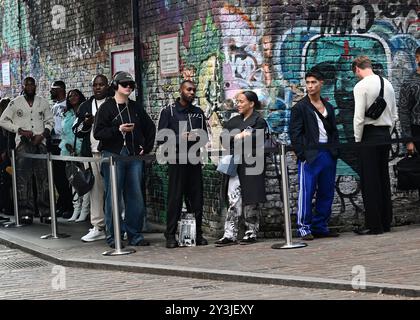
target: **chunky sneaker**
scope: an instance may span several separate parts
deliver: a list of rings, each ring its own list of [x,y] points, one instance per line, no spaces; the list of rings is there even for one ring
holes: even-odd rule
[[[232,245],[236,245],[238,241],[223,237],[215,242],[216,247],[220,247]]]
[[[103,230],[99,230],[95,227],[90,229],[89,228],[89,233],[82,237],[81,240],[84,242],[92,242],[94,241],[106,239],[106,236],[104,231]]]
[[[309,233],[310,234],[307,234],[301,237],[302,240],[306,241],[310,241],[314,240],[314,236],[313,235]]]
[[[241,240],[240,240],[239,244],[244,245],[252,244],[257,242],[256,237],[250,237],[246,236]]]

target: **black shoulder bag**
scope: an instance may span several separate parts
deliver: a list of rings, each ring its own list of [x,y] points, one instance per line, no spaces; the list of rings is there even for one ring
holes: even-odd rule
[[[387,105],[387,104],[383,97],[384,93],[384,82],[383,77],[379,76],[381,84],[380,94],[379,95],[365,113],[365,116],[375,120],[379,118],[385,109]]]
[[[72,161],[67,161],[65,169],[66,176],[70,184],[75,190],[79,197],[83,196],[91,190],[94,184],[94,177],[91,165],[89,161],[89,168],[85,169],[83,163]],[[72,156],[76,156],[76,141],[77,137],[75,136],[73,148],[70,152]]]

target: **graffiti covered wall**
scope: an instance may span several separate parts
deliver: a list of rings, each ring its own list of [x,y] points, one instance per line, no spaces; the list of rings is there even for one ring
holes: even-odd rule
[[[143,39],[145,48],[144,57],[146,89],[150,104],[157,113],[162,106],[172,102],[177,95],[177,88],[182,79],[190,78],[197,82],[199,103],[208,116],[212,133],[216,136],[225,120],[231,116],[235,96],[240,90],[249,89],[257,93],[264,106],[263,113],[270,126],[283,141],[288,141],[288,130],[291,107],[305,95],[303,75],[313,67],[320,68],[326,77],[322,95],[334,105],[339,129],[341,143],[352,141],[353,133],[352,125],[354,104],[352,90],[357,81],[351,70],[351,62],[358,55],[368,55],[373,61],[375,71],[387,77],[393,85],[398,96],[402,83],[415,69],[414,51],[420,44],[419,0],[368,1],[364,0],[296,1],[249,0],[213,1],[159,1],[147,0],[141,6]],[[355,150],[342,151],[338,166],[334,213],[336,225],[351,225],[363,209],[359,185],[357,158]],[[178,77],[160,78],[157,41],[159,35],[176,32],[179,36],[180,44],[181,71]],[[266,205],[264,214],[266,225],[278,222],[280,207],[278,199],[271,198],[271,202]],[[297,189],[294,159],[290,159],[291,187],[292,204],[296,202]],[[413,195],[409,193],[399,193],[393,188],[395,201],[411,201]],[[401,146],[394,146],[390,159],[391,166],[403,152]],[[267,178],[267,188],[274,192],[275,179]],[[213,146],[217,148],[217,138],[213,138]],[[152,21],[159,15],[159,22]],[[394,134],[397,138],[399,133],[397,129]]]
[[[111,71],[109,57],[110,47],[132,42],[131,9],[129,0],[118,1],[114,0],[86,1],[78,1],[74,0],[66,1],[30,1],[0,0],[1,25],[0,49],[1,61],[10,61],[10,71],[11,85],[6,87],[0,81],[0,96],[15,96],[20,93],[22,80],[27,76],[33,76],[38,82],[38,93],[49,99],[49,88],[52,82],[59,79],[64,80],[68,88],[77,88],[83,91],[87,96],[91,95],[90,82],[94,75],[100,73],[110,76]]]
[[[235,95],[243,89],[255,90],[263,104],[263,115],[282,141],[287,141],[291,107],[305,95],[303,76],[311,67],[319,67],[326,76],[323,94],[335,108],[342,143],[352,140],[353,97],[352,89],[356,81],[350,69],[352,58],[363,53],[371,57],[376,71],[387,77],[392,83],[398,96],[403,81],[415,70],[414,51],[420,44],[419,0],[312,0],[225,0],[209,1],[187,0],[143,0],[139,5],[145,105],[156,121],[162,106],[174,101],[178,94],[178,87],[181,79],[192,79],[197,83],[199,104],[206,114],[214,148],[219,148],[218,135],[224,122],[234,113]],[[0,0],[0,51],[2,64],[8,62],[10,67],[10,87],[0,82],[0,96],[15,96],[20,92],[22,79],[30,75],[38,79],[38,93],[48,98],[51,81],[63,79],[69,88],[80,88],[88,97],[90,93],[90,81],[95,74],[103,73],[110,77],[110,49],[117,45],[132,44],[131,0],[68,1],[56,0],[34,1]],[[334,207],[333,224],[347,228],[364,216],[359,214],[363,209],[358,180],[357,156],[354,150],[343,150],[339,162]],[[214,169],[214,164],[205,167],[205,224],[208,231],[218,232],[222,231],[224,206],[220,201],[220,176]],[[264,206],[261,234],[269,236],[277,233],[281,228],[281,206],[278,178],[272,164],[269,160],[266,183],[268,201]],[[164,222],[166,218],[165,200],[167,195],[166,168],[154,165],[148,175],[149,206],[153,220]],[[159,48],[159,35],[178,33],[180,66],[179,76],[162,77],[160,73]],[[414,194],[410,193],[398,193],[393,186],[393,197],[396,208],[403,207],[408,210],[396,214],[395,223],[411,222],[419,208],[414,208],[412,217],[406,214],[413,205]],[[292,210],[296,210],[297,189],[295,159],[290,155],[289,166]],[[390,158],[390,169],[404,152],[403,147],[394,145]],[[393,136],[399,136],[398,127]]]

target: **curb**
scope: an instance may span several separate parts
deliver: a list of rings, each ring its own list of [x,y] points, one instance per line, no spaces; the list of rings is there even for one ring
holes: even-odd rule
[[[68,259],[53,255],[49,252],[34,246],[30,243],[15,238],[11,238],[6,239],[2,236],[0,243],[9,247],[18,249],[52,263],[68,267],[72,267],[93,269],[153,274],[159,275],[184,277],[200,279],[223,281],[276,285],[320,289],[340,290],[360,292],[364,292],[411,297],[420,297],[420,286],[400,285],[385,283],[366,282],[365,288],[354,288],[351,281],[313,277],[305,277],[273,274],[269,274],[200,268],[196,268],[164,265],[127,262],[116,262],[91,259]]]

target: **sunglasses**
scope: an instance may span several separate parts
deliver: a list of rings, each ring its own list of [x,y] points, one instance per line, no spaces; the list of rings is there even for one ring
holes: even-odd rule
[[[135,88],[135,83],[133,82],[122,82],[118,84],[120,85],[124,88],[125,88],[129,87],[134,90]]]

